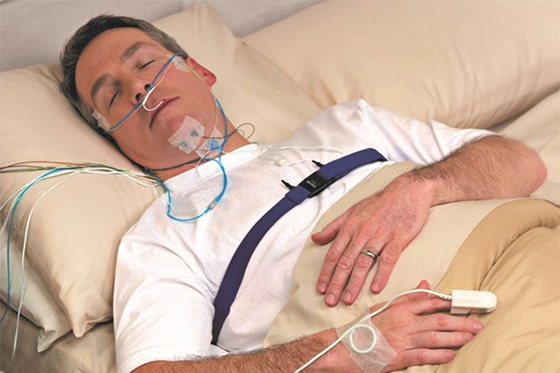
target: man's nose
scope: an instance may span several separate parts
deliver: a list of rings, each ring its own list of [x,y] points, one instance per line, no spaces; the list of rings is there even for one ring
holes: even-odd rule
[[[143,84],[143,87],[136,90],[136,93],[134,98],[136,103],[139,102],[144,99],[145,96],[150,89],[151,85],[149,84]]]

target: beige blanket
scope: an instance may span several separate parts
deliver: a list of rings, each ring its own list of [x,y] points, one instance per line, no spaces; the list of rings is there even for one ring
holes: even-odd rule
[[[491,314],[475,316],[485,323],[485,328],[473,341],[461,349],[453,362],[432,369],[410,368],[409,372],[435,372],[439,373],[456,372],[510,372],[560,373],[560,230],[558,226],[560,219],[559,208],[544,201],[532,200],[520,200],[499,207],[490,214],[478,225],[458,251],[441,282],[436,287],[436,291],[447,292],[453,289],[485,289],[497,295],[498,308]]]
[[[314,290],[327,248],[308,242],[296,267],[291,298],[278,316],[270,329],[265,344],[270,345],[350,322],[372,305],[388,299],[395,294],[415,287],[421,279],[427,279],[435,290],[448,293],[453,289],[477,289],[495,292],[498,300],[498,307],[492,314],[468,316],[481,319],[486,327],[471,343],[460,349],[456,357],[450,364],[409,368],[406,372],[470,372],[560,372],[560,330],[560,209],[545,200],[512,200],[474,201],[454,203],[433,208],[422,232],[403,253],[385,290],[379,295],[372,294],[366,285],[355,303],[351,306],[340,305],[333,308],[326,307],[320,294]],[[413,167],[409,162],[384,167],[369,180],[360,184],[325,214],[317,226],[318,230],[358,200],[382,188],[395,177]],[[370,284],[373,270],[365,284]]]

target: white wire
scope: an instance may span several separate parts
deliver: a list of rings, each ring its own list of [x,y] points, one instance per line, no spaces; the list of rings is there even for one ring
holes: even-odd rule
[[[118,174],[127,178],[144,187],[157,187],[159,183],[146,175],[138,173],[131,173],[106,167],[88,167],[86,168],[61,170],[57,173],[55,173],[46,176],[40,175],[25,184],[9,197],[6,200],[0,208],[1,212],[12,199],[12,204],[8,212],[7,217],[4,222],[0,231],[0,238],[5,230],[8,221],[17,200],[22,192],[37,182],[64,175],[65,174],[77,172],[77,173],[96,174]],[[150,181],[148,183],[141,182],[144,180]]]
[[[67,174],[76,174],[80,173],[93,174],[115,174],[123,176],[143,187],[157,187],[159,183],[146,175],[138,173],[132,173],[101,166],[99,167],[89,167],[77,169],[73,169],[61,170],[57,172],[46,176],[40,175],[25,184],[9,197],[0,208],[1,212],[12,199],[12,203],[5,220],[0,231],[0,238],[4,232],[4,231],[17,200],[23,191],[31,187],[37,182],[60,176]],[[145,180],[150,182],[148,183],[142,182]]]
[[[12,203],[4,221],[2,228],[0,231],[0,236],[1,238],[4,233],[5,229],[7,225],[10,220],[10,216],[12,215],[12,212],[16,204],[16,202],[20,194],[34,183],[38,181],[41,177],[41,175],[40,175],[24,185],[8,198],[4,204],[0,207],[0,211],[2,211],[6,205],[12,199]]]
[[[24,238],[22,246],[21,275],[21,294],[18,308],[17,312],[16,323],[16,327],[13,345],[12,355],[8,367],[12,364],[14,359],[17,346],[17,342],[19,331],[19,324],[21,315],[21,311],[25,294],[26,288],[26,279],[24,267],[25,267],[25,256],[27,245],[28,234],[31,220],[33,213],[40,200],[50,192],[59,186],[69,178],[82,172],[78,170],[74,170],[75,172],[71,173],[44,192],[41,196],[39,196],[33,205],[29,213],[24,233]]]
[[[8,212],[7,217],[4,222],[0,231],[0,238],[5,230],[6,226],[10,219],[9,218],[18,199],[23,191],[30,187],[37,182],[60,176],[66,174],[88,173],[91,174],[119,174],[128,178],[138,184],[145,187],[155,187],[158,185],[157,181],[151,179],[145,175],[141,174],[130,174],[126,172],[104,167],[88,167],[88,168],[61,170],[58,173],[54,173],[46,176],[40,175],[30,181],[21,187],[7,199],[5,203],[0,208],[1,212],[12,199],[12,203]],[[136,179],[142,179],[150,181],[152,183],[144,183]]]
[[[271,146],[268,148],[273,151],[274,151],[297,150],[309,151],[314,150],[319,150],[339,153],[345,155],[348,153],[331,146],[324,145],[322,146],[287,146],[275,148]]]
[[[32,184],[42,180],[46,180],[54,177],[58,177],[62,174],[71,173],[75,171],[79,171],[84,173],[99,174],[109,174],[113,173],[121,175],[144,187],[156,187],[160,184],[148,176],[140,173],[131,173],[106,167],[86,167],[86,168],[62,170],[58,173],[54,173],[46,176],[40,175],[30,181],[21,187],[14,193],[6,199],[6,202],[0,207],[0,211],[2,211],[6,204],[12,199],[17,197],[21,192]],[[144,183],[140,180],[146,180],[150,183]]]
[[[374,329],[370,325],[360,324],[360,323],[377,315],[387,309],[395,299],[405,295],[422,292],[434,295],[447,300],[452,300],[450,295],[438,293],[427,289],[412,289],[414,290],[405,291],[394,296],[381,308],[367,315],[349,328],[336,340],[330,345],[294,372],[295,373],[301,372],[317,360],[328,352],[344,339],[347,335],[355,331],[360,328],[365,328],[371,331],[371,332],[374,337],[372,343],[368,348],[360,350],[355,345],[353,341],[352,334],[350,336],[350,345],[353,350],[358,353],[367,353],[373,350],[377,342],[377,336]]]
[[[17,339],[19,332],[19,323],[22,305],[23,298],[25,293],[25,278],[24,269],[25,247],[27,239],[27,227],[26,232],[24,236],[24,245],[22,248],[22,274],[21,272],[22,281],[20,301],[18,308],[16,322],[16,327],[14,339],[14,344],[10,361],[8,365],[9,368],[13,362],[15,354],[17,343]],[[10,196],[4,204],[0,207],[0,211],[4,208],[9,201],[13,199],[12,203],[8,212],[7,217],[4,222],[0,231],[0,237],[3,235],[6,227],[11,218],[10,217],[15,206],[17,200],[23,191],[34,183],[41,180],[41,175],[40,175],[24,185],[15,193]],[[30,216],[36,204],[42,197],[41,195],[34,205],[30,213]],[[48,177],[44,177],[45,180]],[[8,307],[8,304],[5,305]]]
[[[278,163],[278,161],[284,161],[280,158],[275,158],[264,154],[267,150],[280,152],[288,150],[316,151],[319,150],[330,152],[334,152],[345,155],[348,154],[334,147],[323,145],[325,146],[287,146],[275,148],[270,144],[261,143],[260,145],[264,148],[260,156],[266,159],[270,160],[274,162],[281,167],[278,178],[283,181],[283,175],[285,168],[308,162],[312,162],[312,159],[304,159],[288,163]],[[290,179],[286,181],[291,182]]]
[[[131,173],[102,166],[100,167],[91,167],[76,169],[61,170],[56,173],[46,176],[40,175],[30,181],[21,187],[6,200],[0,208],[1,212],[12,199],[12,203],[5,220],[0,231],[0,238],[4,232],[10,216],[17,200],[23,191],[30,187],[37,182],[60,176],[67,174],[76,174],[80,173],[93,174],[115,174],[123,176],[143,187],[157,187],[159,183],[146,175],[138,173]],[[143,183],[144,179],[150,182],[148,183]]]
[[[21,274],[21,293],[17,311],[16,324],[12,353],[8,366],[8,371],[10,370],[14,360],[19,332],[19,327],[23,302],[26,290],[25,259],[28,235],[32,216],[34,211],[40,200],[71,177],[82,173],[91,174],[110,175],[115,174],[123,176],[139,185],[146,187],[157,187],[159,182],[143,174],[126,172],[126,171],[117,170],[107,167],[99,166],[101,167],[88,167],[76,169],[59,170],[58,172],[46,176],[40,175],[27,183],[10,196],[0,208],[1,212],[12,199],[12,202],[9,211],[0,231],[0,237],[4,234],[6,226],[11,219],[10,217],[16,205],[17,200],[23,197],[22,193],[30,188],[35,184],[41,181],[56,177],[67,175],[61,180],[41,194],[34,203],[29,213],[25,227],[22,247]]]
[[[9,201],[14,198],[18,195],[26,188],[31,184],[35,182],[42,177],[40,175],[35,178],[21,187],[14,193],[8,198],[7,197],[6,202],[0,207],[0,211],[4,208]]]
[[[307,163],[312,163],[312,161],[307,159],[305,159],[296,161],[290,163],[280,164],[281,168],[279,172],[279,176],[277,177],[281,180],[284,180],[284,176],[283,175],[286,168],[292,167],[300,164]],[[294,182],[291,180],[285,180],[288,182]],[[297,182],[294,183],[297,184]]]

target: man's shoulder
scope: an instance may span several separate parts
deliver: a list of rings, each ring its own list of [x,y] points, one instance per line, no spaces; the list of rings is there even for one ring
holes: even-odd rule
[[[140,237],[147,235],[152,235],[156,234],[160,231],[165,230],[170,223],[170,219],[166,217],[166,196],[165,193],[157,198],[150,204],[133,224],[126,231],[123,236],[123,241],[125,238]]]

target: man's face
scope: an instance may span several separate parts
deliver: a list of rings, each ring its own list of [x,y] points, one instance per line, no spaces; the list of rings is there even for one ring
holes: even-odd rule
[[[193,70],[179,69],[172,63],[161,83],[151,93],[145,106],[149,108],[158,108],[153,111],[146,111],[142,106],[124,123],[110,134],[129,158],[146,167],[154,169],[175,166],[196,157],[194,153],[188,154],[171,145],[168,140],[179,128],[188,115],[203,125],[206,137],[210,134],[216,122],[216,103],[209,89],[216,81],[215,76],[189,57],[186,62]],[[79,58],[76,71],[76,84],[79,95],[88,106],[106,119],[112,129],[131,110],[138,101],[144,99],[147,93],[146,87],[151,83],[158,72],[172,54],[142,31],[134,28],[119,28],[104,32],[91,41]],[[218,124],[220,129],[223,125],[223,120],[220,116]]]

